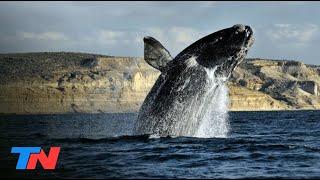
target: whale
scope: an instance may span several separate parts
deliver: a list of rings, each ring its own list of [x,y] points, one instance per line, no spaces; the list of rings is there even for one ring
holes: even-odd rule
[[[225,82],[231,75],[233,70],[243,61],[254,41],[253,30],[249,25],[237,24],[233,26],[210,34],[198,40],[180,52],[173,58],[167,49],[158,41],[154,37],[147,36],[143,38],[144,44],[144,60],[151,66],[161,72],[158,78],[143,102],[133,127],[133,135],[153,135],[162,137],[173,136],[194,136],[201,122],[201,117],[192,111],[198,108],[206,101],[215,101],[207,98],[206,94],[211,88],[210,78],[220,79]]]

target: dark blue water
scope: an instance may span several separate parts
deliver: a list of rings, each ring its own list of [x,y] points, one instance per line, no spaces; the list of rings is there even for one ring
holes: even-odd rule
[[[230,112],[230,132],[227,138],[193,138],[187,137],[169,138],[150,138],[146,136],[134,137],[124,135],[130,134],[135,114],[102,114],[90,115],[86,114],[68,115],[4,116],[0,116],[0,138],[0,177],[37,177],[60,178],[200,178],[310,178],[320,178],[320,111],[296,111],[294,112]],[[17,154],[10,154],[11,146],[40,146],[47,150],[51,146],[62,146],[56,170],[52,171],[43,171],[39,165],[35,171],[16,171]]]

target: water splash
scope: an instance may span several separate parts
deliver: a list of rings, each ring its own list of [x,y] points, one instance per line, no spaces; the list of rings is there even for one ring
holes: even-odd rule
[[[199,125],[197,130],[194,136],[197,137],[207,138],[216,137],[227,137],[229,129],[228,114],[228,107],[229,103],[228,94],[228,89],[225,83],[226,78],[222,77],[215,77],[215,69],[211,70],[207,70],[208,80],[208,89],[204,97],[204,100],[201,105],[197,112],[199,116]]]
[[[173,134],[177,134],[181,136],[187,136],[203,138],[222,137],[224,138],[227,137],[229,129],[228,116],[228,106],[229,102],[228,97],[228,89],[225,83],[227,78],[223,77],[216,77],[215,72],[217,68],[211,69],[205,69],[208,78],[205,87],[205,94],[200,94],[195,98],[192,99],[192,102],[185,112],[191,112],[185,114],[177,123]]]

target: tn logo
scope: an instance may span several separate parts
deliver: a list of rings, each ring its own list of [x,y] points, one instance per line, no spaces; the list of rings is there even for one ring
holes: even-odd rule
[[[51,147],[47,157],[46,153],[40,148],[42,147],[12,147],[11,152],[12,153],[20,153],[16,167],[16,169],[21,169],[26,170],[24,169],[33,170],[37,167],[36,166],[38,161],[39,161],[43,168],[47,170],[51,170],[55,169],[58,158],[60,151],[60,147]]]

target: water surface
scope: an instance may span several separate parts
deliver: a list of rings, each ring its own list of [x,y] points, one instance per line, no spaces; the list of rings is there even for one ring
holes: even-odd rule
[[[284,112],[235,112],[229,113],[229,120],[230,130],[226,138],[194,138],[190,137],[166,138],[150,138],[146,136],[135,137],[127,136],[131,133],[133,120],[136,118],[136,114],[80,114],[58,115],[0,116],[0,177],[37,177],[60,178],[200,178],[264,178],[268,177],[295,178],[320,178],[320,111],[294,111]],[[36,171],[18,171],[14,169],[18,158],[17,154],[10,154],[11,146],[40,146],[47,150],[51,146],[60,146],[61,150],[56,171],[43,171],[38,164]]]

